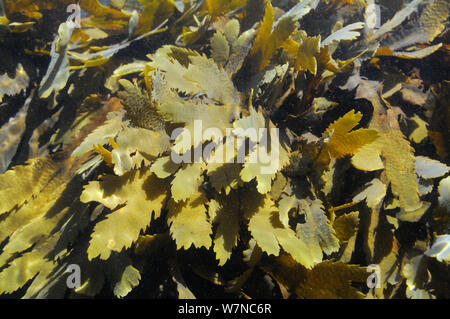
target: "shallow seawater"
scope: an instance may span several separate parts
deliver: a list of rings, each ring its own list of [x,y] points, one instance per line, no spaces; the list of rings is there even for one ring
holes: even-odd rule
[[[237,299],[245,305],[244,299],[449,299],[450,200],[449,89],[449,4],[447,0],[358,1],[336,0],[120,0],[52,1],[0,0],[0,263],[0,299],[38,298],[49,299]],[[209,315],[215,309],[181,302],[177,314]],[[267,314],[271,304],[249,302],[257,308],[242,306],[239,311]]]

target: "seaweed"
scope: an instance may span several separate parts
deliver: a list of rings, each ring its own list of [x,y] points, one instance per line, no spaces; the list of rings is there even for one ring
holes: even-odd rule
[[[233,298],[448,298],[449,228],[450,224],[448,119],[448,1],[411,0],[395,5],[383,3],[383,11],[375,1],[278,1],[274,0],[196,1],[110,1],[84,0],[67,12],[70,1],[18,1],[0,0],[0,40],[8,65],[1,65],[0,85],[0,297],[31,298],[174,298],[220,297]],[[81,268],[79,278],[70,272]]]

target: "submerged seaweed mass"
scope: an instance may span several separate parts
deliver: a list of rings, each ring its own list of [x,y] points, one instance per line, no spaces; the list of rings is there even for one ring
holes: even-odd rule
[[[0,0],[0,298],[428,298],[450,298],[450,151],[449,74],[450,48],[448,26],[449,0],[141,0],[36,0]]]

